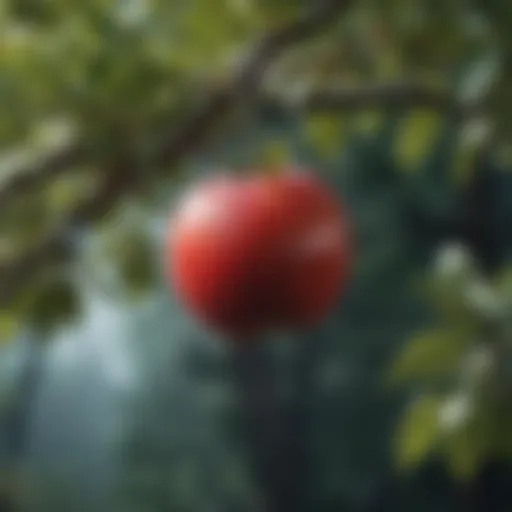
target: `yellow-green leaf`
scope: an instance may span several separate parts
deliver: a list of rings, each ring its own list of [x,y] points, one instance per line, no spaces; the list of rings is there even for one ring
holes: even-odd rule
[[[0,313],[0,344],[7,343],[13,339],[17,332],[21,328],[21,324],[20,320],[15,313],[8,311]]]
[[[53,182],[48,185],[46,192],[46,197],[50,208],[53,212],[60,213],[65,210],[72,207],[81,197],[86,196],[93,191],[96,183],[96,173],[91,171],[85,170],[57,178]]]
[[[263,167],[279,167],[289,162],[290,160],[290,148],[285,140],[272,139],[263,145],[258,156],[258,163]]]
[[[462,480],[470,480],[478,471],[485,459],[497,452],[500,456],[506,445],[501,444],[501,440],[510,439],[510,422],[504,416],[493,414],[492,409],[485,405],[474,410],[468,419],[446,437],[443,444],[443,453],[448,467],[453,477]]]
[[[431,452],[436,446],[439,434],[437,415],[438,415],[439,399],[432,395],[425,395],[410,404],[403,415],[395,433],[395,457],[397,465],[401,469],[410,469],[420,464]]]
[[[339,116],[323,113],[310,115],[304,122],[304,131],[306,139],[316,151],[318,151],[322,156],[331,157],[338,153],[341,147],[344,133],[342,121]]]
[[[371,134],[378,130],[382,122],[383,118],[382,112],[378,110],[366,109],[356,114],[354,120],[354,127],[357,132],[364,134]]]
[[[478,445],[468,429],[464,429],[450,438],[445,449],[445,458],[450,471],[454,478],[462,480],[469,480],[474,477],[480,466],[482,455]]]
[[[416,333],[405,345],[392,366],[390,376],[392,383],[400,383],[405,381],[416,380],[435,379],[446,375],[457,370],[459,361],[472,340],[468,336],[465,330],[449,329],[434,329],[429,331]]]
[[[144,294],[154,283],[156,279],[156,267],[149,238],[145,234],[135,231],[131,233],[125,233],[116,240],[115,247],[111,247],[111,255],[114,263],[118,265],[119,276],[126,287],[126,293],[136,298]]]
[[[397,161],[402,170],[410,170],[414,168],[424,159],[431,149],[433,143],[441,125],[442,119],[440,115],[432,110],[424,109],[412,109],[404,118],[396,135],[394,146],[394,154]]]

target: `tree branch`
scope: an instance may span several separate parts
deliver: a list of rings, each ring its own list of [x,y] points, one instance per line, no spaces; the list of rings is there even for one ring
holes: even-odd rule
[[[240,67],[238,75],[229,88],[225,95],[233,100],[257,88],[268,65],[287,48],[313,36],[325,26],[335,21],[338,15],[348,4],[348,0],[326,0],[316,2],[316,8],[294,23],[270,33],[262,40],[245,64]],[[7,173],[10,177],[0,188],[0,213],[11,200],[28,191],[33,190],[64,172],[70,167],[82,163],[87,157],[84,144],[78,140],[45,157],[38,164],[25,166],[18,169],[13,169]]]
[[[288,108],[314,112],[348,110],[354,110],[368,107],[394,109],[417,107],[429,108],[468,117],[484,112],[487,106],[484,102],[461,103],[451,91],[412,82],[401,82],[388,84],[360,85],[349,87],[332,87],[321,90],[316,90],[288,99],[284,95],[268,93],[261,98],[262,104],[271,109],[281,110]]]
[[[386,108],[390,109],[420,107],[429,108],[468,117],[484,112],[487,106],[482,102],[463,104],[450,91],[414,83],[389,83],[391,84],[360,85],[349,87],[331,87],[327,89],[309,91],[296,97],[289,97],[285,94],[266,92],[262,91],[256,99],[261,107],[274,111],[299,110],[309,112],[333,112],[341,110],[354,110],[362,108]],[[81,164],[88,157],[83,142],[78,141],[47,156],[36,165],[29,165],[19,169],[13,169],[7,173],[10,177],[0,188],[0,213],[14,199],[43,185],[61,174],[74,165]],[[245,76],[244,82],[250,85],[250,77],[256,75],[257,62],[254,67]],[[238,91],[226,92],[226,96],[234,96]],[[195,138],[192,133],[188,137]]]
[[[313,11],[291,24],[268,34],[242,64],[234,71],[234,75],[229,87],[213,93],[202,109],[188,122],[178,135],[165,140],[151,155],[150,165],[160,169],[164,166],[174,165],[189,152],[200,144],[216,122],[241,100],[258,91],[267,67],[291,46],[317,34],[324,28],[335,21],[348,5],[348,0],[330,0],[318,3]],[[50,264],[57,264],[72,256],[74,249],[70,242],[76,225],[85,225],[100,217],[110,210],[118,199],[133,191],[153,177],[150,173],[145,175],[138,172],[137,155],[122,155],[112,166],[104,172],[96,194],[77,205],[62,222],[41,240],[20,256],[0,266],[0,308],[12,301],[20,290],[38,276],[40,272]],[[53,169],[52,176],[57,172]]]

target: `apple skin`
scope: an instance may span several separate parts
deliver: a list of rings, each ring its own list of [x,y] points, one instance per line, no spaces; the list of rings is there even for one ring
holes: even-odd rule
[[[182,197],[170,219],[164,259],[166,276],[181,302],[204,324],[233,339],[250,339],[274,330],[290,330],[306,328],[320,321],[337,300],[348,280],[352,255],[351,237],[347,215],[337,197],[312,173],[287,169],[275,174],[252,173],[248,175],[226,174],[213,175],[196,183]]]

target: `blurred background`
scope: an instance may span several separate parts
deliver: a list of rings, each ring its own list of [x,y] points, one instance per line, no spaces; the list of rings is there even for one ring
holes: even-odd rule
[[[218,512],[444,511],[508,511],[511,507],[512,408],[512,273],[509,265],[512,243],[512,4],[506,0],[0,0],[0,511]],[[229,168],[243,171],[290,164],[315,170],[346,204],[353,225],[357,255],[348,289],[323,323],[312,330],[267,338],[240,357],[185,312],[162,277],[162,248],[169,211],[185,185],[207,173]],[[243,392],[243,377],[264,394],[264,413]]]

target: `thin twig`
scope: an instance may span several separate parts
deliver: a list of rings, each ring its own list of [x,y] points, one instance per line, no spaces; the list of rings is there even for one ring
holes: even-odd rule
[[[267,93],[261,99],[261,103],[271,109],[281,110],[286,108],[314,112],[348,110],[355,110],[363,108],[405,109],[413,107],[428,108],[449,113],[455,113],[467,118],[485,112],[486,106],[484,102],[466,103],[461,102],[453,93],[448,90],[412,82],[399,82],[395,83],[368,85],[360,85],[348,87],[331,87],[307,92],[296,97],[287,98],[283,95]]]

